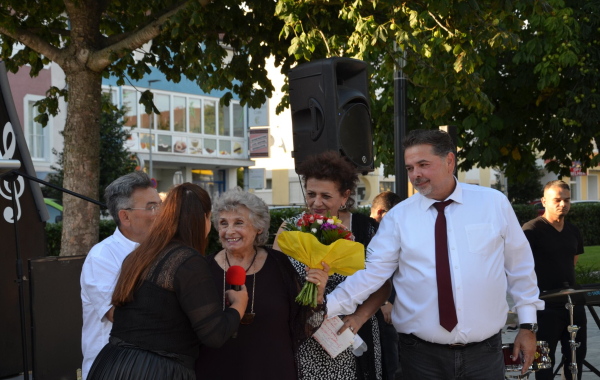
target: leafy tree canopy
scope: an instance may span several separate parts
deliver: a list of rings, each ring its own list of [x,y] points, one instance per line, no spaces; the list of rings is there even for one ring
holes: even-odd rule
[[[67,119],[64,131],[64,186],[92,198],[98,198],[101,95],[102,77],[116,76],[118,85],[128,84],[128,79],[140,79],[154,67],[164,73],[167,79],[176,83],[184,76],[193,81],[204,91],[227,90],[222,100],[226,105],[236,93],[243,104],[258,107],[272,94],[273,89],[265,69],[266,60],[272,53],[285,71],[295,60],[287,55],[284,41],[279,40],[278,35],[284,24],[275,15],[276,2],[257,0],[243,1],[175,0],[132,0],[128,1],[78,0],[19,1],[9,0],[0,4],[0,57],[12,73],[28,63],[31,67],[31,76],[37,75],[44,65],[52,61],[59,65],[65,73],[68,86],[62,89],[53,87],[47,92],[47,99],[39,102],[39,122],[46,123],[50,114],[57,114],[60,96],[67,98]],[[85,254],[96,243],[98,234],[98,208],[68,196],[65,200],[65,212],[63,233],[62,255]],[[140,98],[148,113],[152,108],[152,94],[146,90]],[[233,49],[233,58],[226,63],[226,44]],[[141,59],[134,59],[134,51],[142,53]],[[146,51],[141,48],[151,41],[151,46]],[[16,49],[18,42],[26,47],[20,50]]]
[[[598,163],[598,156],[592,158],[593,138],[599,138],[598,85],[600,6],[599,1],[577,0],[565,4],[563,0],[531,1],[527,0],[507,1],[487,0],[453,1],[341,1],[333,2],[280,0],[277,7],[278,15],[286,21],[281,36],[291,38],[289,52],[297,59],[312,59],[330,56],[349,56],[372,63],[372,111],[375,121],[375,145],[377,162],[386,164],[386,174],[393,174],[393,76],[402,54],[394,49],[393,41],[406,52],[404,73],[408,81],[407,115],[409,128],[436,128],[440,125],[455,124],[459,128],[460,167],[466,171],[476,164],[481,167],[506,166],[508,175],[527,175],[521,168],[534,162],[539,152],[548,160],[547,169],[567,175],[571,160],[580,159],[585,168]]]

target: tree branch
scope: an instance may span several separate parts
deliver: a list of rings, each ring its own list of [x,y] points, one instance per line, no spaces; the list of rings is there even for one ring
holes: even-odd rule
[[[448,29],[440,22],[437,19],[433,14],[431,11],[428,11],[429,14],[439,26],[447,32],[450,36],[454,37],[454,34]]]
[[[103,49],[93,53],[88,60],[87,67],[96,72],[100,72],[111,63],[110,57],[114,52],[119,58],[124,56],[128,50],[133,50],[140,47],[160,34],[160,27],[167,22],[169,18],[181,10],[186,8],[191,0],[185,0],[178,3],[162,12],[162,14],[158,14],[156,18],[140,29],[132,32],[123,33],[122,38],[116,37],[111,40],[118,41]],[[199,2],[202,6],[206,6],[211,0],[200,0]]]
[[[316,30],[319,32],[326,46],[328,54],[327,53],[327,58],[329,58],[331,57],[331,53],[329,45],[326,38],[324,34],[321,30],[311,18],[309,14],[307,12],[306,14],[308,19]]]
[[[0,33],[10,37],[20,42],[31,49],[43,55],[47,58],[61,65],[63,60],[62,50],[53,46],[46,41],[44,39],[28,30],[17,28],[12,32],[4,27],[0,26]]]
[[[70,30],[61,29],[57,28],[39,28],[35,27],[37,28],[30,28],[29,31],[34,32],[38,32],[47,30],[51,32],[50,33],[59,35],[64,36],[70,36],[71,34]]]

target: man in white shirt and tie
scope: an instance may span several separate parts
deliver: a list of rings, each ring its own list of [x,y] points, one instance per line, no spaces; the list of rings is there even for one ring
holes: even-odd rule
[[[524,373],[533,361],[536,350],[536,312],[545,306],[539,296],[532,252],[509,202],[503,194],[493,189],[459,183],[454,176],[456,150],[449,135],[440,130],[416,130],[410,132],[403,142],[406,167],[410,181],[419,193],[402,202],[387,213],[368,248],[366,268],[350,277],[327,297],[328,317],[349,314],[396,272],[392,279],[396,294],[392,315],[393,324],[400,335],[401,362],[403,377],[409,379],[447,379],[504,380],[504,366],[500,331],[505,324],[508,310],[506,291],[510,293],[515,302],[521,328],[515,340],[514,355],[524,354]]]
[[[82,378],[85,380],[94,360],[103,347],[107,344],[112,326],[114,306],[110,303],[123,260],[132,252],[146,236],[161,204],[161,200],[157,192],[153,187],[149,178],[144,172],[134,172],[121,177],[112,182],[105,190],[105,196],[109,212],[117,224],[114,234],[93,247],[89,253],[83,266],[80,282],[83,311],[82,350],[84,358],[82,365]]]

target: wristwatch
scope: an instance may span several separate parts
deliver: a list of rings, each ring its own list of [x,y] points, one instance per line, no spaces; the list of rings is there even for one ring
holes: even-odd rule
[[[538,330],[538,324],[536,323],[526,323],[518,325],[521,330],[522,329],[528,330],[536,334]]]

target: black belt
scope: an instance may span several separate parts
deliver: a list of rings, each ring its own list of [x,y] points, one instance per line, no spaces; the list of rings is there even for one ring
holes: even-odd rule
[[[501,333],[500,331],[499,333],[495,334],[489,338],[479,342],[460,343],[446,344],[440,344],[426,341],[420,338],[413,334],[406,334],[416,340],[422,343],[431,345],[453,349],[465,348],[477,345],[494,339],[498,339]]]

